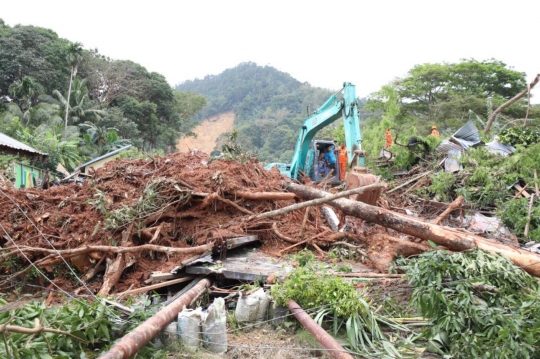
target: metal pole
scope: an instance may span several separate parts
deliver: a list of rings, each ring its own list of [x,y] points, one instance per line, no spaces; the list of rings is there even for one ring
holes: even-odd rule
[[[127,334],[107,352],[100,357],[100,359],[127,359],[137,353],[139,349],[145,345],[177,317],[178,313],[182,310],[184,306],[189,306],[192,301],[196,297],[211,285],[211,281],[205,278],[175,301],[168,305],[143,323]]]
[[[329,353],[336,359],[354,359],[337,341],[314,321],[294,300],[289,300],[287,307],[302,325],[311,333],[312,333],[319,342],[324,348],[329,349]]]

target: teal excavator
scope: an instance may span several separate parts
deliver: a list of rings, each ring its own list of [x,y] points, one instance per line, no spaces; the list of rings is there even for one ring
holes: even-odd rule
[[[346,173],[345,180],[348,189],[356,188],[380,181],[379,177],[367,173],[365,166],[365,152],[361,149],[362,140],[355,87],[352,83],[344,83],[343,88],[331,97],[317,110],[306,119],[300,129],[296,143],[294,155],[290,164],[282,163],[270,163],[264,168],[269,169],[275,167],[284,175],[293,179],[298,179],[300,173],[307,175],[314,182],[326,180],[333,184],[340,184],[339,166],[335,166],[335,172],[328,174],[322,170],[318,160],[321,153],[325,153],[329,147],[337,145],[332,141],[314,139],[318,131],[339,119],[343,120],[348,162],[347,168],[351,170]],[[380,195],[380,189],[358,195],[353,199],[375,205]]]

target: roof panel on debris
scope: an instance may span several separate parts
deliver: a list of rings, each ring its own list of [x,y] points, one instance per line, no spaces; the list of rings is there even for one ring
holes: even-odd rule
[[[515,152],[516,149],[512,146],[500,143],[495,139],[490,142],[485,144],[485,145],[489,151],[505,156],[507,156]]]
[[[85,167],[101,160],[112,156],[132,147],[132,144],[129,144],[118,149],[107,153],[101,156],[95,158],[85,163],[78,167],[75,171],[79,169],[81,169]]]
[[[474,147],[482,142],[480,138],[479,132],[477,128],[471,120],[470,120],[456,132],[454,134],[451,138],[452,141],[461,145],[465,150],[470,147]]]

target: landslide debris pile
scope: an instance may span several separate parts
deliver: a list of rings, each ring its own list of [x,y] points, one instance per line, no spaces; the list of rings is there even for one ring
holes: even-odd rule
[[[224,160],[211,161],[204,153],[177,153],[164,157],[157,157],[152,160],[117,160],[98,170],[81,185],[71,184],[51,188],[47,190],[3,188],[0,197],[1,248],[0,261],[3,271],[0,287],[6,289],[16,281],[31,280],[32,274],[45,284],[32,263],[60,286],[69,290],[82,289],[82,282],[70,277],[65,261],[77,268],[77,274],[95,292],[102,294],[124,290],[128,287],[139,287],[152,271],[168,271],[184,260],[220,247],[226,239],[257,234],[266,249],[276,252],[305,238],[315,238],[321,246],[325,244],[325,234],[332,234],[316,207],[311,208],[308,217],[300,210],[273,218],[245,220],[254,215],[294,204],[296,199],[292,193],[282,194],[281,186],[282,177],[277,170],[266,171],[255,161],[239,162]],[[301,227],[302,235],[298,236]]]

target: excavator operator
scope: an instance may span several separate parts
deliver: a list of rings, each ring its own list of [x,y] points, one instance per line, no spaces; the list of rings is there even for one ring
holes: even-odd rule
[[[333,175],[337,174],[336,173],[336,157],[334,151],[334,146],[330,146],[328,147],[327,147],[324,157],[330,170],[333,170]]]
[[[340,147],[339,149],[338,156],[339,170],[340,168],[339,177],[340,181],[343,181],[345,178],[346,170],[348,159],[347,149],[345,143],[346,142],[342,142]]]

